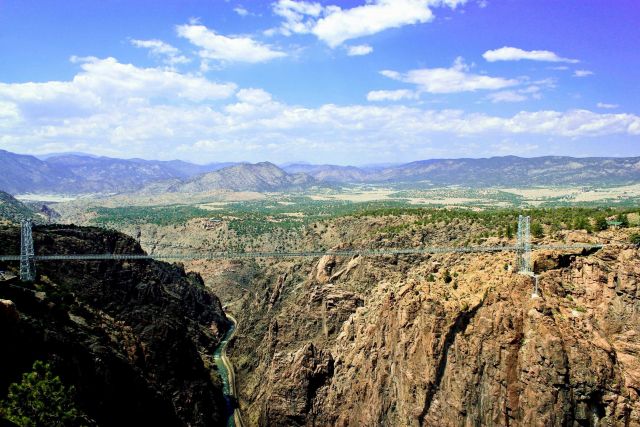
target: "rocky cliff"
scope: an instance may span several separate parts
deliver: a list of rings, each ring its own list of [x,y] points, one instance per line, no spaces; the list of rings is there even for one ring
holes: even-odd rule
[[[565,426],[639,425],[640,321],[638,317],[640,254],[636,248],[622,245],[588,252],[537,252],[534,261],[539,280],[539,297],[533,299],[534,279],[512,272],[513,254],[451,254],[347,259],[328,257],[315,261],[267,262],[256,269],[242,298],[232,303],[241,325],[231,349],[238,373],[239,401],[249,425],[426,426],[519,426],[536,425]],[[327,234],[362,243],[371,237],[364,232],[377,219],[328,227]],[[465,234],[469,230],[448,226],[449,234]],[[448,238],[434,229],[428,233],[435,240]],[[231,267],[239,271],[248,267],[238,262]]]
[[[213,368],[213,350],[229,326],[217,297],[205,289],[201,278],[195,274],[187,274],[182,267],[146,260],[133,261],[38,262],[38,281],[31,285],[22,284],[15,279],[0,283],[0,299],[4,300],[0,312],[0,339],[10,351],[0,351],[0,391],[6,392],[8,384],[19,379],[21,373],[29,370],[34,360],[48,360],[65,383],[76,386],[78,406],[100,425],[142,425],[209,426],[220,425],[225,418],[225,405],[218,377]],[[134,240],[118,233],[98,229],[67,226],[34,227],[36,254],[67,253],[143,253]],[[0,253],[19,253],[19,229],[6,227],[0,229]],[[0,264],[0,270],[15,269],[16,265]]]

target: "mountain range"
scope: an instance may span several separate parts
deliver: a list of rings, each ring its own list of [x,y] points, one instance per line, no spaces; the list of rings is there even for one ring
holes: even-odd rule
[[[145,193],[179,192],[196,193],[222,189],[238,191],[280,191],[302,189],[315,185],[325,186],[362,183],[401,184],[414,187],[455,185],[477,187],[620,185],[640,182],[640,157],[616,158],[578,158],[553,156],[526,158],[511,156],[476,159],[436,159],[419,161],[398,165],[363,167],[296,163],[280,167],[268,162],[252,164],[227,162],[199,165],[182,161],[160,161],[137,159],[120,159],[79,154],[64,154],[41,158],[0,150],[0,190],[13,194],[31,193],[84,194],[90,193],[107,194],[141,191]]]
[[[46,192],[74,194],[93,193],[118,193],[136,190],[152,182],[170,179],[188,179],[193,176],[221,169],[237,163],[214,163],[206,165],[199,165],[177,160],[171,161],[157,161],[137,159],[122,159],[75,154],[64,154],[43,158],[0,150],[0,189],[13,194]]]

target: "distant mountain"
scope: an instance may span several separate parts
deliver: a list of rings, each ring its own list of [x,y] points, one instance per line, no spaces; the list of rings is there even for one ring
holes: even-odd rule
[[[551,185],[616,185],[640,182],[640,157],[626,158],[578,158],[553,156],[532,158],[523,158],[512,156],[478,159],[437,159],[420,161],[384,168],[374,169],[326,165],[290,165],[285,168],[290,172],[304,172],[321,182],[352,183],[401,183],[417,185],[418,182],[436,185],[458,185],[474,187],[498,186],[496,187]]]
[[[305,187],[315,184],[333,185],[337,184],[374,183],[409,186],[434,185],[438,186],[457,185],[473,187],[619,185],[640,182],[640,157],[620,158],[579,158],[552,156],[532,158],[523,158],[512,156],[475,159],[442,159],[424,160],[398,165],[360,167],[298,163],[285,165],[281,168],[267,162],[254,164],[244,163],[217,163],[198,165],[182,161],[157,161],[138,159],[120,159],[74,154],[54,155],[43,160],[33,156],[15,154],[0,149],[0,190],[13,194],[28,193],[86,194],[91,193],[106,194],[142,191],[153,194],[164,192],[199,192],[221,189],[248,191],[276,191]]]
[[[152,182],[174,179],[184,180],[199,174],[221,169],[236,163],[214,163],[206,165],[198,165],[181,161],[154,161],[138,159],[120,159],[74,154],[55,155],[41,159],[34,156],[16,154],[0,149],[0,168],[3,172],[0,176],[0,189],[13,194],[46,192],[80,194],[85,193],[116,193],[134,191]]]
[[[313,165],[302,163],[292,164],[283,167],[284,170],[289,173],[304,173],[312,176],[317,180],[321,182],[334,183],[342,183],[366,181],[371,174],[369,171],[357,167],[351,166],[321,165]]]
[[[303,173],[296,173],[290,174],[268,161],[255,164],[240,164],[197,176],[185,181],[172,180],[164,183],[154,183],[146,187],[142,192],[146,194],[156,194],[167,192],[200,193],[215,190],[251,191],[264,192],[300,189],[316,184],[316,180]]]
[[[0,220],[6,220],[12,222],[18,222],[24,219],[31,218],[35,215],[33,211],[9,194],[5,192],[0,191]]]
[[[481,159],[454,159],[418,161],[380,171],[369,175],[368,180],[380,182],[405,182],[426,181],[435,185],[459,185],[476,187],[499,186],[497,187],[551,185],[585,185],[624,184],[640,182],[640,158],[585,158],[555,157],[521,158],[512,156]]]
[[[38,190],[43,191],[52,191],[61,188],[60,184],[65,181],[73,178],[73,174],[63,169],[60,169],[45,162],[33,156],[15,154],[4,150],[0,150],[0,186],[0,190],[13,194]]]

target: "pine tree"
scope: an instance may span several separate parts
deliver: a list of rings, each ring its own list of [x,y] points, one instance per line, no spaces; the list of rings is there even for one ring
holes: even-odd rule
[[[88,425],[85,418],[75,405],[74,399],[75,391],[74,387],[65,387],[60,378],[52,373],[50,365],[41,361],[36,361],[33,365],[33,372],[23,373],[21,383],[14,383],[10,385],[8,395],[5,401],[0,402],[0,416],[20,426],[29,427],[52,426],[77,426]]]
[[[513,231],[510,223],[508,223],[506,227],[506,237],[509,239],[513,238]]]
[[[607,229],[608,228],[608,224],[605,216],[600,216],[596,218],[595,223],[595,229],[598,231],[602,231]]]

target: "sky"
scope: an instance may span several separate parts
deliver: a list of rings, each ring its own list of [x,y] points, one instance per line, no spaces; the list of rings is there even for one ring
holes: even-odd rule
[[[0,149],[27,154],[78,152],[124,158],[179,159],[201,163],[231,161],[305,162],[360,165],[404,162],[433,158],[563,155],[579,156],[640,156],[640,3],[636,0],[411,0],[310,1],[158,0],[0,0]]]

